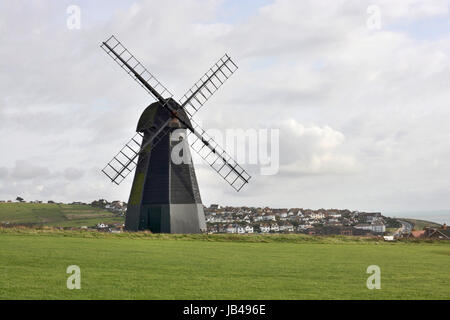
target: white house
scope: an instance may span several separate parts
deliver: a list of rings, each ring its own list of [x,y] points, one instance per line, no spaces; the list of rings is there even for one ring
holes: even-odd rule
[[[368,230],[372,231],[372,228],[370,224],[358,224],[354,226],[357,229]]]
[[[355,226],[355,228],[360,229],[367,230],[378,233],[384,233],[386,230],[384,223],[380,221],[375,221],[371,223],[373,224],[359,224]]]
[[[271,224],[270,227],[270,231],[275,232],[279,232],[279,228],[278,224],[274,223],[276,224]]]
[[[262,233],[266,233],[270,232],[270,226],[266,224],[262,224],[261,226],[260,224],[260,229]]]
[[[312,228],[312,226],[308,224],[300,224],[302,225],[298,225],[297,229],[298,231],[302,231],[307,229]]]
[[[229,233],[235,233],[237,232],[236,227],[235,227],[232,225],[228,225],[226,229],[226,232]]]
[[[245,232],[248,233],[253,233],[254,231],[253,227],[249,225],[245,226]]]
[[[237,229],[237,233],[239,234],[243,234],[247,231],[245,231],[245,227],[242,226],[238,226]]]
[[[385,226],[383,222],[378,220],[379,221],[376,221],[372,222],[371,227],[372,227],[372,231],[375,232],[380,233],[384,233],[386,230]]]
[[[284,231],[290,232],[294,232],[294,226],[291,224],[289,223],[284,226]]]
[[[312,212],[310,216],[312,219],[316,219],[320,220],[325,218],[325,215],[322,213],[318,212],[316,213],[315,211],[313,214]]]

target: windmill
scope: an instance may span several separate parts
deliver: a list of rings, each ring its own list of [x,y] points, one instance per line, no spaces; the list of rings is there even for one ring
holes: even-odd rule
[[[136,133],[101,171],[118,186],[135,168],[136,170],[130,194],[126,216],[125,229],[132,231],[143,230],[150,230],[155,233],[198,233],[206,230],[206,224],[195,172],[189,149],[192,148],[216,172],[238,192],[249,181],[250,175],[235,161],[193,120],[193,116],[238,68],[227,54],[221,57],[182,97],[177,103],[173,98],[171,93],[120,43],[114,35],[100,44],[103,50],[156,100],[145,109],[139,120]],[[185,160],[180,163],[172,160],[171,155],[176,151]],[[178,151],[180,144],[185,146],[190,141],[188,147]]]

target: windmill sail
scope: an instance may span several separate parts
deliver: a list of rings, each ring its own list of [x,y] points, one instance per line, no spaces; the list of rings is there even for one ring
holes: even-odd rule
[[[140,132],[136,133],[125,145],[102,170],[102,171],[110,180],[118,185],[136,168],[138,161],[138,157],[140,153],[151,145],[151,148],[155,147],[158,143],[165,135],[168,132],[161,134],[172,119],[170,119],[160,125],[158,129],[155,130],[147,141],[141,146],[144,134]]]
[[[252,177],[238,164],[210,137],[193,121],[192,117],[238,68],[227,54],[220,58],[180,100],[180,106],[177,105],[168,89],[159,82],[113,35],[112,36],[101,44],[102,49],[123,69],[151,95],[155,98],[166,111],[170,113],[171,118],[164,123],[153,127],[150,132],[150,138],[141,146],[144,133],[138,131],[119,152],[102,170],[114,183],[119,184],[134,170],[138,163],[138,156],[145,150],[154,147],[169,131],[164,132],[172,118],[177,118],[188,130],[193,139],[191,146],[210,166],[238,192]],[[191,122],[181,118],[176,111],[181,105]]]
[[[237,191],[240,191],[245,184],[248,183],[251,177],[236,161],[232,159],[230,155],[222,148],[196,123],[191,119],[193,130],[188,132],[188,136],[191,140],[190,145],[202,159],[203,159],[226,181]]]
[[[179,101],[180,105],[184,108],[190,119],[223,84],[238,68],[236,64],[231,59],[226,53],[225,55],[218,60],[194,85],[191,89],[189,89]]]
[[[151,95],[165,107],[169,110],[172,110],[168,103],[172,95],[167,88],[160,83],[127,49],[113,35],[101,44],[101,48],[123,69]],[[127,177],[129,173],[133,171],[137,164],[137,158],[141,151],[147,147],[152,142],[152,147],[156,145],[162,137],[157,135],[162,132],[169,122],[169,121],[156,129],[156,133],[152,135],[149,141],[141,147],[141,143],[143,134],[139,132],[132,137],[112,160],[103,168],[102,172],[114,183],[119,184]]]
[[[101,171],[113,182],[119,185],[137,165],[137,156],[140,150],[140,146],[143,135],[142,133],[137,133],[131,138],[119,152]]]
[[[132,53],[119,42],[115,36],[112,36],[102,43],[100,47],[123,69],[151,95],[157,100],[163,103],[164,100],[172,97],[173,96],[168,89],[157,80],[134,56]]]

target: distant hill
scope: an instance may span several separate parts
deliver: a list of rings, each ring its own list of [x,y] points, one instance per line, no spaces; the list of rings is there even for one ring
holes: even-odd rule
[[[441,226],[441,225],[435,222],[424,220],[405,218],[404,218],[399,219],[410,223],[413,224],[413,229],[417,230],[421,230],[425,227],[436,228],[440,228]]]
[[[123,223],[125,218],[119,217],[110,212],[103,209],[93,207],[86,205],[51,204],[17,203],[0,203],[0,223],[4,224],[8,223],[13,224],[38,225],[69,227],[93,226],[100,222],[107,223]]]

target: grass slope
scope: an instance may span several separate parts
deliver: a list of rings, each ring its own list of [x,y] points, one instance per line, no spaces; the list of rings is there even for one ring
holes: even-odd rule
[[[68,227],[73,227],[85,225],[92,226],[100,222],[108,223],[119,222],[123,222],[123,218],[116,217],[111,213],[105,210],[84,205],[50,204],[11,203],[0,203],[0,223],[25,224]]]
[[[429,221],[416,219],[410,219],[408,218],[406,219],[401,218],[399,219],[410,223],[413,224],[413,229],[416,230],[423,230],[424,227],[439,228],[441,227],[441,225],[437,223]]]
[[[252,299],[450,299],[450,246],[448,242],[408,242],[386,243],[351,237],[336,237],[326,238],[291,235],[287,236],[262,236],[154,235],[142,233],[109,234],[86,232],[57,232],[42,230],[22,230],[0,229],[0,298],[7,299]],[[81,267],[81,290],[67,290],[66,285],[66,267],[74,264]],[[374,264],[381,267],[381,290],[367,290],[366,285],[366,267]]]

